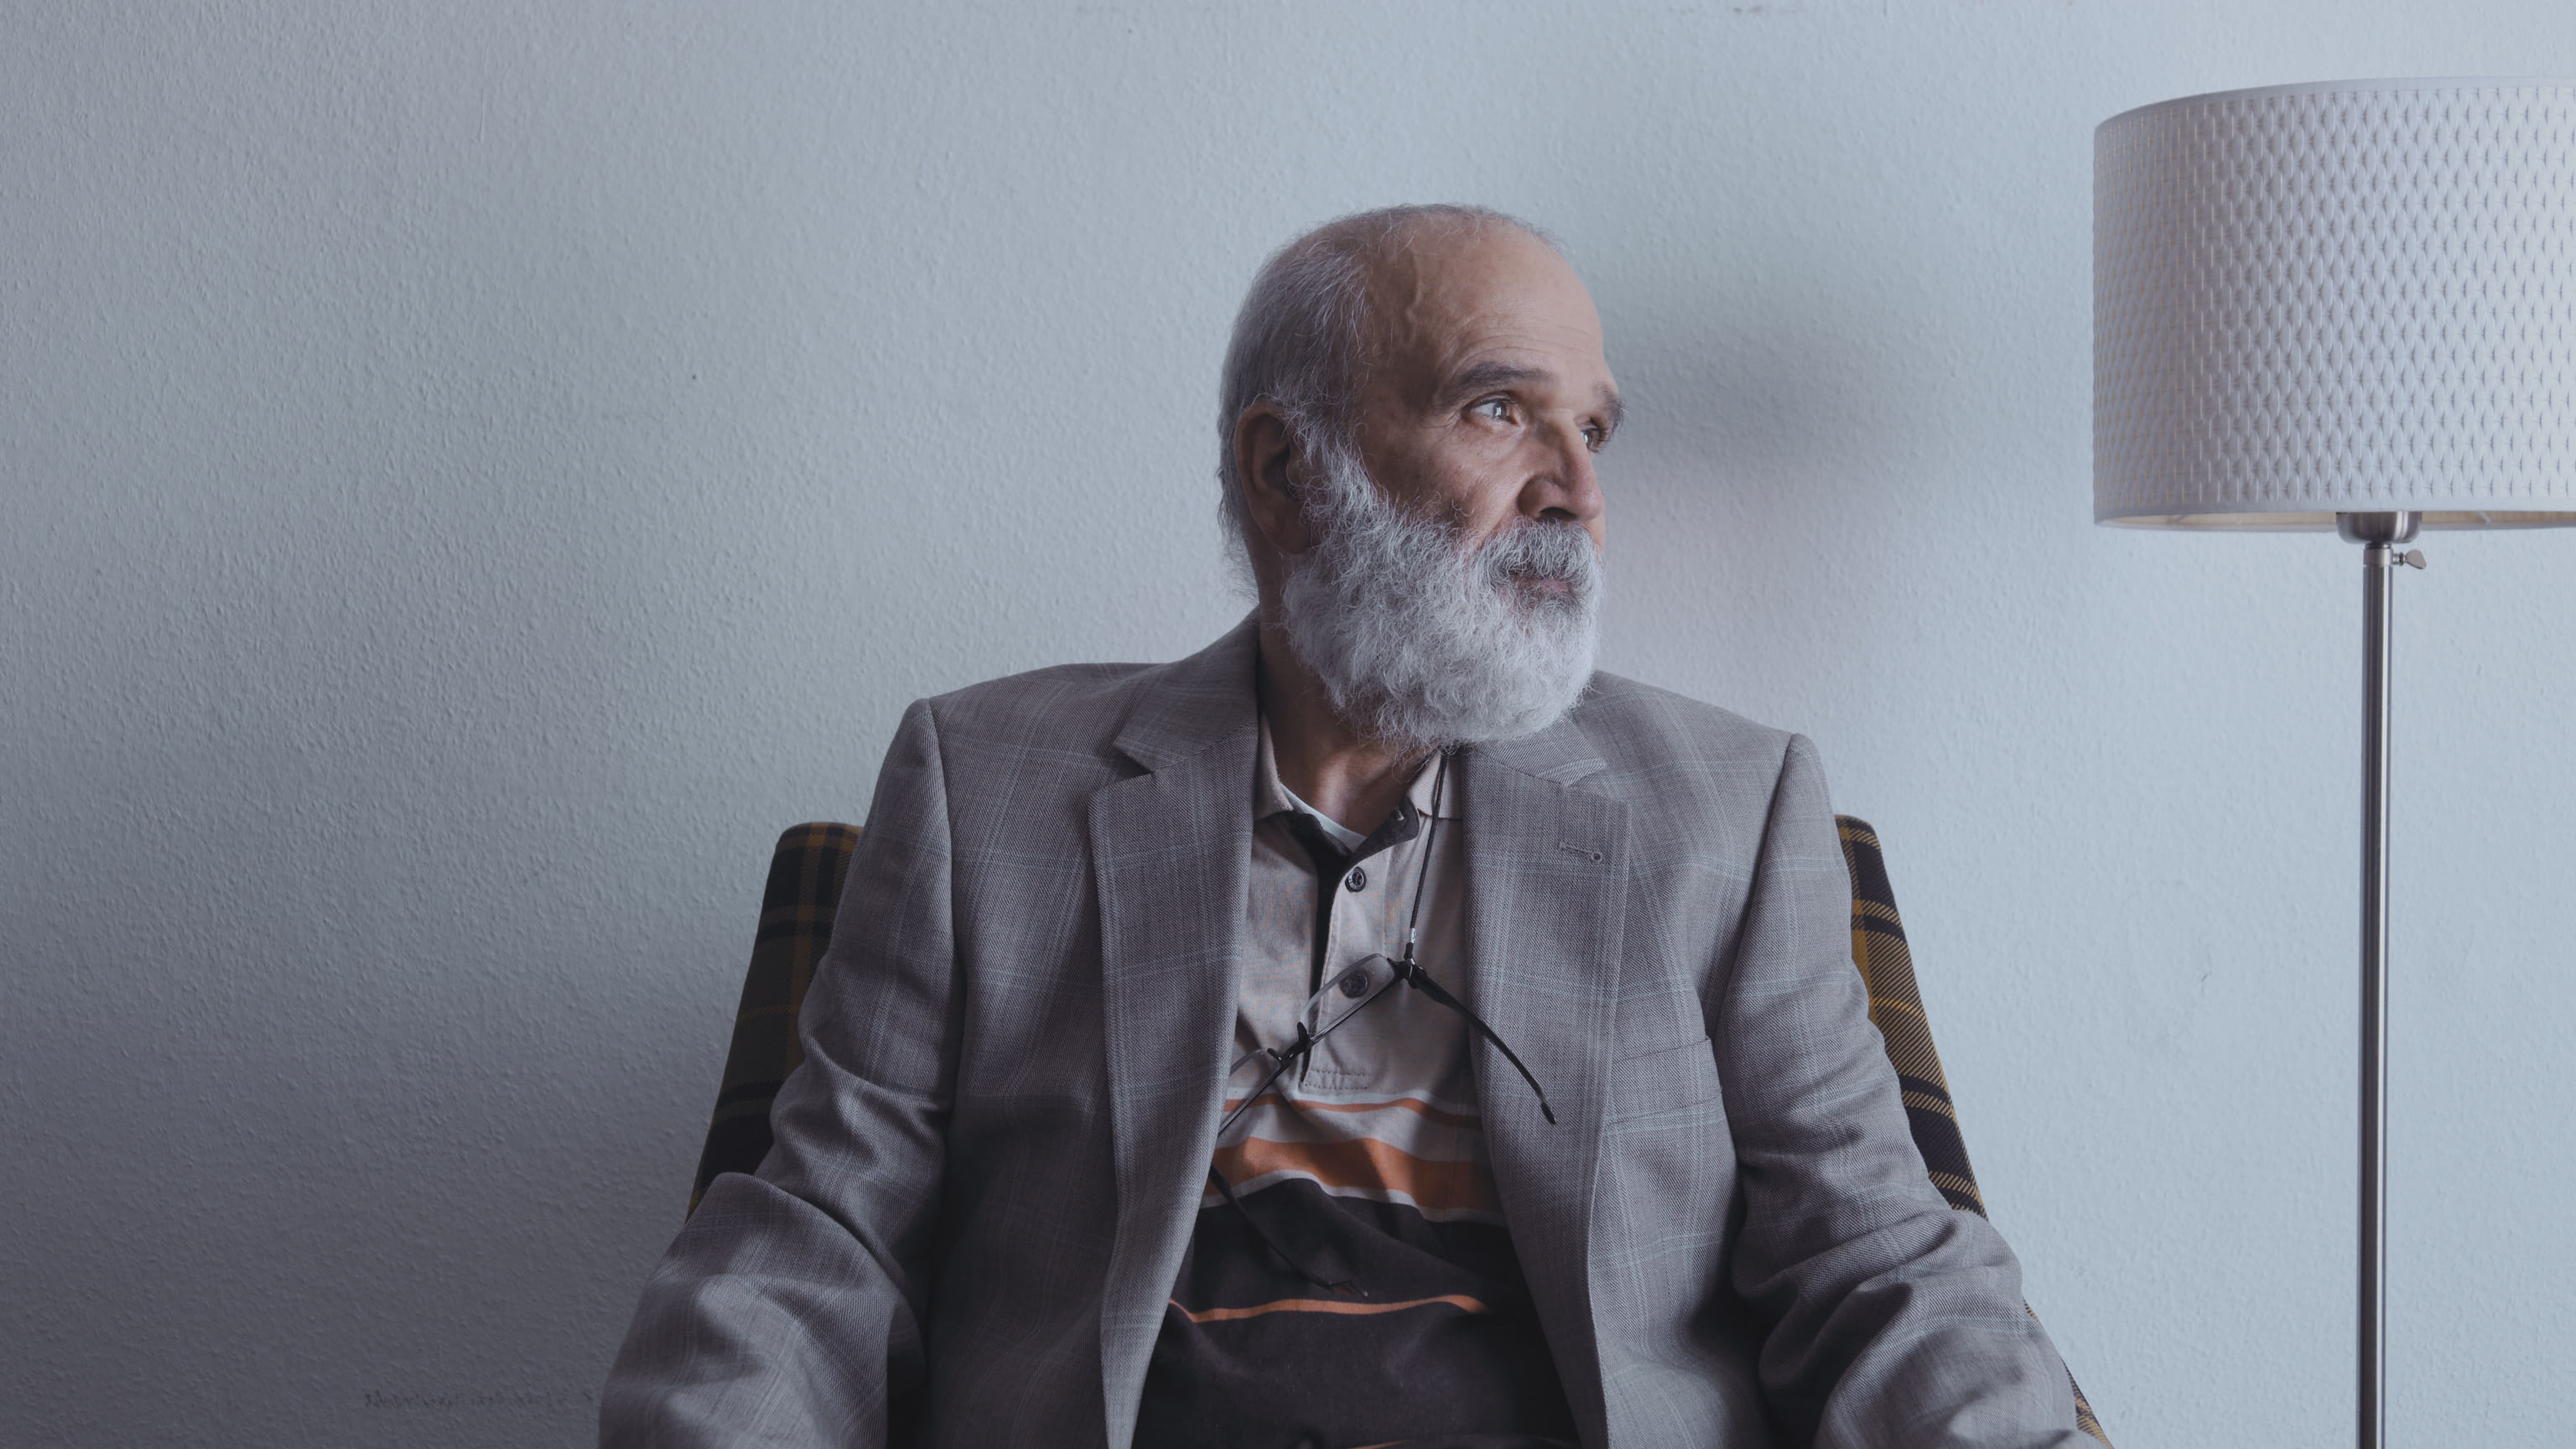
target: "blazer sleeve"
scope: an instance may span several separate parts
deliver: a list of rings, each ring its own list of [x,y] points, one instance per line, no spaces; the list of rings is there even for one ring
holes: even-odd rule
[[[602,1395],[600,1442],[606,1448],[900,1443],[900,1424],[923,1376],[923,1334],[946,1126],[954,1088],[959,995],[953,956],[950,835],[937,724],[926,701],[908,709],[881,771],[866,827],[852,860],[833,933],[800,1015],[803,1059],[772,1103],[773,1146],[756,1176],[719,1175],[649,1281]]]
[[[1733,961],[1711,1021],[1740,1170],[1742,1218],[1731,1267],[1735,1290],[1769,1326],[1758,1369],[1772,1413],[1790,1442],[1823,1446],[2089,1447],[2077,1432],[2069,1377],[2022,1300],[2018,1262],[1997,1232],[1979,1215],[1951,1210],[1930,1182],[1910,1134],[1898,1085],[1850,954],[1848,878],[1813,745],[1795,736],[1786,748]]]

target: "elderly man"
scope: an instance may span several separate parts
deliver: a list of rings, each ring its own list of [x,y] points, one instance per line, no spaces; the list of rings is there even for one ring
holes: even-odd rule
[[[1224,507],[1260,600],[1254,617],[1194,657],[1163,666],[1067,666],[912,705],[891,748],[803,1020],[805,1060],[772,1107],[776,1144],[756,1177],[720,1176],[649,1285],[604,1397],[607,1445],[2075,1445],[2067,1374],[2020,1302],[2016,1260],[1983,1219],[1951,1211],[1927,1180],[1847,948],[1845,871],[1809,743],[1592,668],[1605,510],[1594,464],[1621,416],[1589,295],[1553,246],[1524,225],[1478,209],[1425,206],[1344,218],[1289,245],[1259,275],[1239,317],[1222,387]]]

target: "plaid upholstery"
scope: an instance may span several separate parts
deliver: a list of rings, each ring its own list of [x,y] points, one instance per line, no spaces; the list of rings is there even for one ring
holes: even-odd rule
[[[816,964],[828,943],[844,877],[860,831],[844,823],[814,822],[791,827],[779,839],[765,890],[761,917],[719,1094],[689,1200],[691,1212],[716,1174],[755,1171],[772,1144],[768,1115],[772,1098],[801,1058],[795,1024]],[[1835,817],[1852,888],[1851,953],[1867,985],[1871,1019],[1879,1029],[1899,1079],[1913,1138],[1933,1181],[1954,1209],[1986,1214],[1924,1011],[1876,831],[1857,817]],[[2109,1440],[2079,1386],[2073,1388],[2080,1429],[2108,1446]]]
[[[1954,1209],[1987,1215],[1924,1012],[1906,940],[1875,831],[1866,821],[1840,814],[1835,819],[1853,891],[1851,926],[1853,957],[1867,984],[1871,1020],[1878,1026],[1898,1075],[1912,1135],[1933,1182]],[[2069,1375],[2081,1430],[2107,1445],[2109,1441],[2087,1399]]]
[[[795,1023],[815,967],[828,942],[843,882],[860,831],[844,823],[816,822],[790,827],[778,840],[765,889],[761,915],[718,1096],[688,1204],[692,1214],[710,1182],[721,1172],[754,1172],[771,1146],[770,1101],[802,1057]]]
[[[1986,1213],[1934,1045],[1876,834],[1864,820],[1838,814],[1836,823],[1853,890],[1851,926],[1853,956],[1868,986],[1871,1019],[1886,1040],[1888,1055],[1898,1074],[1912,1134],[1933,1181],[1954,1209]]]

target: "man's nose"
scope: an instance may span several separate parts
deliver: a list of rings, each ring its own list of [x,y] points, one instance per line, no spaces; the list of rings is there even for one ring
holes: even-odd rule
[[[1560,427],[1550,430],[1544,444],[1546,452],[1539,468],[1525,485],[1522,500],[1523,513],[1530,518],[1573,522],[1595,530],[1605,508],[1592,450],[1581,428]]]

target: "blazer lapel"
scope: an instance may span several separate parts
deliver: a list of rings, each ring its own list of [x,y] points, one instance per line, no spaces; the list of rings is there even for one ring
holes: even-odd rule
[[[1562,723],[1525,740],[1472,748],[1463,756],[1468,954],[1464,998],[1527,1063],[1557,1113],[1551,1126],[1518,1073],[1488,1045],[1477,1046],[1477,1084],[1489,1152],[1516,1253],[1542,1316],[1563,1385],[1588,1443],[1606,1439],[1606,1412],[1588,1282],[1588,1240],[1604,1136],[1628,874],[1627,805],[1572,785],[1606,766],[1574,724]]]
[[[1109,1444],[1128,1441],[1166,1300],[1184,1254],[1213,1147],[1239,987],[1234,948],[1245,914],[1258,733],[1254,683],[1255,634],[1248,623],[1200,654],[1174,664],[1158,687],[1144,691],[1116,746],[1146,772],[1094,792],[1088,824],[1099,903],[1109,1120],[1118,1209],[1101,1320],[1102,1369]]]

